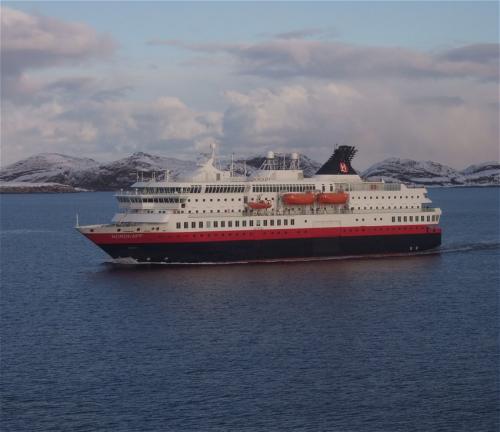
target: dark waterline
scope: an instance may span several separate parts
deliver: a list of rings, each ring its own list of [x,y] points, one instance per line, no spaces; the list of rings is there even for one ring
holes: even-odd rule
[[[77,211],[83,224],[109,221],[116,207],[110,192],[69,195],[13,195],[1,197],[1,363],[2,431],[88,430],[151,431],[291,430],[302,431],[496,431],[499,426],[498,332],[499,240],[499,189],[430,189],[431,199],[443,209],[443,247],[439,254],[396,257],[376,257],[313,262],[163,268],[159,267],[119,268],[104,264],[108,257],[73,229]]]

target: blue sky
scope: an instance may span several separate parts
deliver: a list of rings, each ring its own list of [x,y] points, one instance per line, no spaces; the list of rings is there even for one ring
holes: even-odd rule
[[[2,25],[2,62],[14,65],[1,83],[6,130],[2,132],[2,165],[40,150],[74,154],[76,150],[90,157],[109,159],[137,150],[189,157],[190,153],[202,150],[214,139],[224,151],[298,150],[318,159],[326,157],[332,140],[358,145],[364,165],[390,156],[437,159],[455,166],[498,157],[498,105],[491,96],[499,84],[495,77],[494,48],[498,41],[498,4],[494,2],[396,2],[3,2],[10,13],[1,17],[14,23],[14,17],[22,14],[22,44],[16,39],[18,24]],[[28,113],[44,115],[45,124],[24,126],[15,119]],[[46,44],[44,37],[64,38],[66,30],[68,47]],[[28,60],[32,52],[22,47],[36,44],[37,62]],[[471,152],[467,144],[476,132],[476,152]],[[467,142],[457,130],[468,125]],[[115,125],[102,122],[105,115],[115,118]],[[131,130],[119,134],[117,124]],[[139,133],[145,126],[157,132]],[[442,115],[442,124],[436,124],[436,115]],[[82,51],[68,53],[78,46]]]
[[[498,35],[498,6],[494,2],[287,2],[93,2],[3,2],[8,6],[31,13],[36,12],[66,20],[86,22],[100,31],[112,33],[128,50],[140,55],[144,41],[157,37],[216,41],[239,40],[256,41],[267,35],[304,28],[330,28],[338,34],[337,39],[353,43],[396,46],[406,46],[431,50],[437,47],[484,42],[496,42]]]

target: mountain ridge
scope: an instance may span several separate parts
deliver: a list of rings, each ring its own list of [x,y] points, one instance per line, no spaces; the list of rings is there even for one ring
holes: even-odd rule
[[[163,177],[167,169],[172,180],[187,176],[197,168],[197,161],[185,160],[142,152],[135,152],[129,156],[105,163],[99,163],[93,159],[71,156],[58,153],[41,153],[21,160],[0,169],[0,191],[5,190],[9,183],[33,183],[48,183],[68,186],[77,189],[106,191],[126,188],[143,176],[150,178],[154,172]],[[374,164],[360,174],[366,180],[378,180],[430,187],[437,186],[500,186],[500,162],[490,161],[470,165],[462,170],[457,170],[451,167],[432,161],[421,161],[397,158],[389,158]],[[266,157],[257,154],[246,158],[238,158],[233,161],[234,173],[252,175],[257,171]],[[305,177],[312,177],[321,164],[304,155],[300,155],[300,161]],[[231,161],[228,157],[218,158],[218,165],[222,169],[229,169]],[[275,153],[279,161],[285,156],[289,161],[290,153]]]

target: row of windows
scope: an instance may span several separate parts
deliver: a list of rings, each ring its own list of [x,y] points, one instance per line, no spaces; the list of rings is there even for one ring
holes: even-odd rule
[[[187,193],[201,193],[202,189],[202,185],[190,185],[192,186],[178,187],[149,187],[137,189],[140,193],[154,194],[158,193],[159,194],[164,194]]]
[[[172,197],[150,198],[146,198],[129,196],[125,197],[126,196],[119,196],[121,197],[117,197],[118,201],[124,203],[177,203],[181,202],[181,199],[176,197]]]
[[[208,185],[205,189],[205,193],[243,193],[245,190],[245,186],[243,185]]]
[[[194,222],[196,221],[188,222],[176,222],[176,229],[181,229],[181,227],[185,229],[193,228],[194,229],[199,228],[203,229],[204,228],[210,229],[211,228],[225,228],[254,227],[254,226],[258,227],[265,226],[263,227],[272,226],[289,226],[287,225],[295,226],[295,219],[287,219],[255,220],[249,219],[251,220],[238,220],[234,221],[230,220],[226,221],[202,221]]]
[[[417,205],[418,206],[396,206],[390,207],[392,206],[386,206],[388,207],[381,206],[380,209],[405,209],[418,209],[421,207]],[[360,210],[362,209],[367,210],[372,210],[374,209],[373,206],[368,207],[366,206],[362,207],[358,206],[357,209]],[[353,207],[350,207],[350,210],[354,210],[357,208]],[[380,208],[377,206],[376,205],[375,210],[377,210]]]
[[[365,196],[361,197],[351,196],[351,199],[355,200],[356,199],[365,199],[363,200],[370,199],[379,199],[379,196],[374,196],[376,197],[370,196],[369,197]],[[385,199],[385,198],[389,199],[393,198],[394,199],[403,199],[403,197],[401,194],[399,197],[396,195],[392,197],[390,196],[380,196],[381,199]],[[404,196],[405,199],[411,198],[409,199],[414,199],[414,196],[412,195],[410,196]],[[416,195],[415,198],[416,199],[420,198],[420,196]]]
[[[431,220],[434,222],[438,220],[438,216],[437,215],[417,216],[398,216],[397,218],[397,222],[414,222],[412,221],[419,222],[426,222],[424,221],[430,222]],[[392,222],[396,222],[396,216],[392,216]]]
[[[209,198],[211,199],[194,199],[195,203],[196,202],[200,201],[205,202],[207,201],[212,202],[216,199]],[[223,201],[226,202],[229,200],[234,202],[236,198],[229,198],[231,199],[225,198],[222,200]],[[220,203],[221,199],[217,198],[216,201]],[[237,198],[236,200],[239,201],[241,201],[241,198]],[[191,199],[186,200],[189,202],[191,202]]]
[[[262,185],[254,185],[251,191],[259,193],[268,192],[296,192],[315,191],[315,184],[288,184],[274,185],[264,184]]]

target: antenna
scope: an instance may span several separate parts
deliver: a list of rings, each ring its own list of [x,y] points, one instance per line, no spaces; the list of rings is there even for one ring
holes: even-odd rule
[[[231,155],[231,159],[230,172],[230,177],[234,177],[234,151]]]
[[[210,144],[211,152],[211,157],[214,161],[215,160],[216,146],[215,142],[213,142]]]
[[[80,227],[79,226],[79,216],[77,212],[76,214],[76,228]]]

